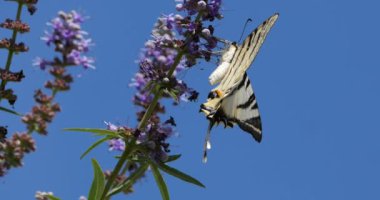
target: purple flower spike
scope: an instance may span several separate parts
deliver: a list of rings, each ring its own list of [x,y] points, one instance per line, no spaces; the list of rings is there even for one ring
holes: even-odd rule
[[[212,51],[217,45],[217,39],[213,36],[214,28],[208,24],[209,22],[222,17],[219,12],[221,5],[221,0],[177,0],[176,11],[183,11],[184,15],[173,13],[159,17],[151,33],[152,37],[145,43],[144,48],[138,61],[139,69],[132,80],[130,87],[135,87],[137,91],[133,98],[133,103],[143,109],[137,113],[137,121],[141,121],[153,99],[153,95],[158,89],[164,91],[162,97],[175,99],[174,105],[184,102],[188,102],[195,101],[198,96],[198,92],[188,87],[186,83],[178,78],[178,73],[185,69],[193,66],[201,59],[210,60]],[[172,123],[162,122],[159,114],[165,112],[165,107],[159,103],[148,120],[146,128],[135,134],[138,145],[144,145],[150,151],[149,155],[152,159],[163,161],[167,160],[167,155],[170,151],[167,139],[173,135],[174,120],[171,116]],[[178,55],[182,56],[178,63]]]
[[[84,17],[75,11],[67,13],[61,11],[57,13],[59,16],[51,20],[51,22],[47,23],[53,30],[49,32],[45,30],[45,36],[41,38],[48,46],[55,45],[55,51],[63,54],[64,60],[59,62],[59,65],[62,65],[63,61],[66,61],[65,66],[76,65],[84,67],[86,69],[90,68],[95,69],[94,64],[94,59],[83,55],[89,51],[89,47],[93,45],[91,39],[87,37],[88,33],[81,29],[81,24],[85,21]],[[54,63],[49,64],[54,66]]]

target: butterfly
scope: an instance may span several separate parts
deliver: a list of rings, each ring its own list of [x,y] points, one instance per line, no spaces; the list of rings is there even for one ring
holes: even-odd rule
[[[210,139],[210,134],[212,127],[216,124],[223,123],[225,127],[232,127],[236,124],[243,130],[251,134],[257,142],[261,142],[262,136],[262,127],[261,120],[255,95],[249,79],[246,72],[256,57],[261,47],[269,32],[279,17],[279,13],[275,13],[261,24],[252,32],[248,35],[240,46],[235,42],[230,43],[222,55],[219,65],[208,78],[211,85],[220,84],[210,92],[206,103],[201,104],[200,112],[204,113],[209,121],[209,125],[205,141],[204,148],[203,162],[207,162],[207,150],[211,148]]]

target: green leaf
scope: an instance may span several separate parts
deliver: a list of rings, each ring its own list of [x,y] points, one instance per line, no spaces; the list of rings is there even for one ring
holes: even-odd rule
[[[64,130],[68,131],[79,132],[87,132],[96,134],[102,136],[102,135],[106,136],[115,137],[120,137],[120,135],[116,132],[110,130],[104,129],[85,128],[65,128]]]
[[[109,197],[118,193],[129,187],[133,184],[134,184],[136,180],[142,176],[143,176],[149,165],[147,164],[145,164],[143,165],[131,175],[122,183],[111,190],[107,195],[107,197]]]
[[[80,159],[83,159],[89,152],[102,143],[107,141],[108,140],[112,138],[109,137],[105,137],[101,139],[92,144],[80,157]]]
[[[59,200],[61,199],[53,195],[46,195],[49,199],[50,200]]]
[[[99,200],[101,197],[103,190],[104,190],[105,180],[104,174],[100,166],[96,160],[94,159],[92,159],[92,163],[94,170],[94,178],[91,187],[88,197],[88,199],[95,200]]]
[[[150,166],[152,170],[154,177],[158,186],[163,200],[168,200],[170,199],[168,190],[163,178],[155,163],[151,162],[151,164]]]
[[[18,116],[22,116],[23,115],[19,113],[10,109],[0,106],[0,110],[1,110],[5,112],[9,112],[7,113],[13,114]]]
[[[166,163],[167,162],[171,162],[176,160],[180,158],[181,156],[181,154],[178,154],[174,155],[168,156],[168,159],[164,162]]]
[[[190,176],[178,170],[167,165],[163,163],[157,163],[157,166],[163,171],[171,175],[189,183],[191,183],[201,187],[205,188],[205,187],[201,182]]]

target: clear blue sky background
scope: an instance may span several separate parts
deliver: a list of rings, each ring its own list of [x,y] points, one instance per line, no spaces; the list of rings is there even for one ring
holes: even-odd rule
[[[368,0],[363,1],[295,0],[286,1],[268,0],[225,0],[223,7],[225,19],[215,24],[216,35],[231,40],[238,40],[246,18],[254,19],[248,30],[253,28],[275,12],[280,12],[280,17],[248,73],[256,93],[263,121],[263,141],[259,145],[247,134],[237,128],[225,130],[221,128],[214,129],[212,137],[213,148],[209,153],[209,162],[205,165],[201,163],[202,147],[208,121],[197,111],[211,88],[206,79],[217,63],[202,63],[181,75],[189,84],[200,91],[199,101],[195,103],[184,103],[177,107],[168,107],[168,113],[176,118],[179,134],[171,139],[173,153],[182,153],[182,158],[173,165],[201,180],[208,188],[203,189],[180,181],[170,176],[165,176],[172,199],[232,199],[291,200],[380,199],[379,185],[380,181],[380,131],[378,126],[380,109],[380,60],[380,30],[378,12],[380,2]],[[31,109],[33,90],[43,84],[48,75],[30,66],[32,59],[37,56],[52,58],[51,51],[38,39],[46,28],[45,22],[54,17],[57,11],[76,9],[91,17],[84,26],[90,33],[96,45],[91,53],[96,59],[97,70],[83,72],[82,78],[76,80],[70,92],[58,95],[63,109],[49,129],[49,137],[36,136],[38,148],[37,152],[27,156],[23,168],[13,170],[4,178],[0,178],[0,189],[1,199],[23,200],[32,199],[36,190],[52,191],[63,199],[76,199],[82,194],[86,195],[92,179],[91,158],[97,158],[105,169],[113,168],[115,161],[105,145],[96,150],[83,160],[79,160],[79,156],[96,138],[86,134],[74,133],[64,133],[62,129],[68,127],[104,127],[103,120],[121,124],[135,125],[135,108],[130,101],[134,92],[128,85],[137,68],[135,61],[159,14],[174,12],[174,0],[148,1],[50,0],[39,2],[37,14],[31,18],[24,11],[23,19],[30,23],[32,32],[19,37],[31,47],[30,53],[15,56],[14,69],[24,67],[27,78],[20,84],[12,84],[20,97],[15,109],[23,113]],[[135,186],[135,192],[127,199],[161,199],[153,178],[150,174]],[[1,125],[8,125],[11,132],[21,131],[25,128],[16,118],[0,112]],[[16,8],[14,4],[0,1],[0,18],[14,18]],[[5,50],[0,52],[0,64],[5,63]],[[1,30],[0,37],[10,36],[9,31]],[[126,199],[123,195],[114,199]]]

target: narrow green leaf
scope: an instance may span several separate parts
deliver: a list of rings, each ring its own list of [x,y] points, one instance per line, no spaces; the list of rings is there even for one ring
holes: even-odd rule
[[[111,190],[107,195],[107,197],[109,197],[118,193],[129,187],[133,184],[134,184],[136,180],[142,176],[143,176],[149,165],[147,164],[145,164],[143,165],[131,175],[121,184]]]
[[[96,134],[102,136],[102,135],[114,137],[119,137],[119,134],[116,132],[110,130],[104,129],[85,128],[65,128],[64,130],[68,131],[77,132],[87,132]]]
[[[18,116],[22,116],[23,115],[19,113],[10,109],[0,106],[0,110],[1,110],[5,112],[9,112],[7,113],[13,114]]]
[[[168,156],[168,158],[165,162],[165,163],[174,161],[180,158],[181,156],[181,154],[178,154],[174,155]]]
[[[92,159],[92,163],[94,170],[94,178],[91,187],[88,197],[88,199],[95,200],[99,200],[101,197],[102,193],[104,189],[105,182],[105,178],[102,170],[100,166],[96,160],[94,159]]]
[[[151,162],[151,164],[150,166],[153,173],[155,179],[158,186],[163,200],[168,200],[170,199],[168,190],[163,178],[155,163]]]
[[[157,163],[157,166],[163,171],[169,174],[182,180],[196,185],[201,187],[205,188],[205,187],[201,182],[194,178],[178,170],[167,165],[163,163]]]
[[[105,142],[111,138],[109,137],[105,137],[101,139],[92,144],[80,157],[80,159],[82,159],[91,151],[96,147],[102,143]]]
[[[60,200],[60,198],[56,197],[53,195],[46,195],[49,199],[50,200]]]

